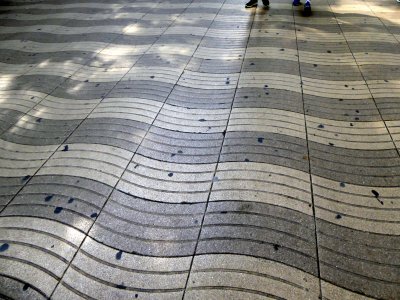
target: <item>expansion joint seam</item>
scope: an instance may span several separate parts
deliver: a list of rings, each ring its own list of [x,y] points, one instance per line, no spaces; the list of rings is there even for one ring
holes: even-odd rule
[[[320,263],[318,243],[318,238],[317,225],[315,205],[313,186],[312,173],[312,169],[310,155],[309,138],[307,125],[306,110],[304,97],[303,82],[301,69],[300,58],[299,47],[296,24],[295,13],[292,5],[292,11],[294,28],[296,40],[296,47],[297,53],[300,82],[301,90],[301,95],[303,106],[303,111],[305,131],[307,148],[308,171],[309,175],[310,187],[310,193],[312,205],[313,216],[314,226],[315,246],[316,256],[317,272],[319,284],[319,291],[320,299],[322,299],[322,287],[320,267]]]

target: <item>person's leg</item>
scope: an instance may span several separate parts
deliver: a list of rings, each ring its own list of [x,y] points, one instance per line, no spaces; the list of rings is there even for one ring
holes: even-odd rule
[[[301,4],[300,1],[301,0],[293,0],[292,5],[295,6],[299,6]]]
[[[246,2],[245,8],[248,8],[257,7],[258,0],[250,0],[247,4]]]

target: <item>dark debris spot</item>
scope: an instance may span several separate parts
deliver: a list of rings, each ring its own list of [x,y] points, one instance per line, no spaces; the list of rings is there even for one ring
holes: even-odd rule
[[[9,249],[9,244],[7,243],[5,243],[1,245],[0,248],[0,252],[3,252]]]
[[[244,159],[245,162],[249,162],[250,160],[247,158]]]
[[[178,150],[178,153],[181,154],[184,152],[182,150]]]
[[[29,175],[24,176],[21,180],[22,182],[26,181],[32,177]]]
[[[318,128],[324,128],[324,126],[325,125],[322,124],[318,125]]]
[[[154,79],[156,77],[154,76],[150,76],[151,79]]]
[[[36,121],[37,123],[41,123],[42,119],[43,118],[37,118]]]
[[[177,154],[173,153],[172,152],[171,157],[173,157]]]
[[[226,128],[222,133],[223,137],[225,137],[226,133]]]
[[[173,175],[173,173],[171,172],[167,174],[169,175],[167,176],[172,177]]]
[[[258,143],[263,143],[264,142],[264,138],[260,137],[258,139]]]
[[[99,215],[97,213],[93,213],[90,215],[91,218],[95,218]]]
[[[121,289],[126,289],[126,286],[122,284],[118,284],[117,286],[116,284],[116,288]]]
[[[205,122],[206,120],[202,118],[203,119],[199,119],[200,122]]]
[[[251,65],[256,65],[253,63],[253,62],[249,64]]]
[[[75,199],[72,197],[70,197],[68,201],[69,204],[73,203]]]
[[[317,64],[313,64],[314,68],[315,67],[319,66]]]
[[[51,195],[47,195],[44,200],[46,201],[44,202],[48,202],[51,201],[54,196],[52,193]]]
[[[372,193],[376,198],[379,197],[380,194],[378,194],[380,193],[375,190],[371,190]]]
[[[337,219],[341,219],[343,217],[339,214],[337,214],[335,218]]]
[[[120,260],[122,257],[123,252],[124,251],[120,250],[116,253],[116,256],[115,256],[117,260]]]
[[[334,146],[334,144],[330,142],[329,143],[330,146]]]
[[[63,149],[63,150],[60,151],[65,152],[69,151],[69,146],[67,145],[65,145]]]
[[[340,187],[345,187],[346,186],[344,182],[340,182]]]
[[[55,215],[56,214],[62,213],[60,212],[64,209],[61,207],[56,207],[54,211]]]
[[[277,244],[274,244],[273,246],[275,251],[278,251],[281,246]]]
[[[332,53],[331,50],[327,50],[327,53]]]
[[[24,284],[23,288],[21,289],[24,291],[29,290],[27,289],[31,286],[28,284]]]
[[[135,294],[135,298],[138,298],[139,295],[137,294]]]
[[[227,214],[227,211],[221,211],[220,214]]]

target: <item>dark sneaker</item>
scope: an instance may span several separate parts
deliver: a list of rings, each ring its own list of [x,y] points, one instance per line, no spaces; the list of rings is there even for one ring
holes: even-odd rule
[[[264,6],[269,6],[270,2],[269,4],[269,0],[262,0]],[[399,1],[400,1],[400,0],[399,0]]]
[[[292,5],[295,6],[299,6],[301,4],[300,0],[293,0]]]
[[[247,4],[246,2],[245,8],[248,8],[257,7],[258,1],[259,0],[250,0]]]
[[[311,4],[308,0],[304,5],[304,11],[306,14],[310,14],[311,12]]]

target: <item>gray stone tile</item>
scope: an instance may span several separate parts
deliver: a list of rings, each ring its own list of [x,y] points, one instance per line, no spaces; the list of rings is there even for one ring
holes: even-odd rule
[[[116,98],[122,97],[132,97],[164,102],[167,98],[173,88],[172,84],[153,81],[120,81],[115,87],[108,96]]]
[[[259,257],[281,262],[315,275],[317,274],[317,267],[314,228],[312,217],[280,207],[258,203],[234,201],[223,201],[209,204],[196,254],[217,253],[232,253]]]
[[[61,77],[52,76],[44,75],[24,75],[20,76],[6,87],[7,90],[26,90],[35,91],[48,94],[52,92],[55,88],[65,81],[65,78]]]
[[[110,187],[97,182],[78,177],[56,176],[35,176],[22,190],[7,207],[2,213],[2,216],[22,215],[23,216],[38,217],[46,219],[55,220],[68,225],[82,231],[88,231],[91,225],[97,217],[104,203],[111,191]]]
[[[173,89],[166,102],[171,105],[183,107],[196,109],[205,109],[209,108],[222,109],[229,109],[232,104],[232,100],[235,92],[236,91],[232,89],[222,90],[209,90],[199,89],[187,87],[176,85]]]
[[[328,119],[331,119],[349,122],[349,126],[359,121],[381,121],[381,116],[372,98],[366,99],[361,99],[356,101],[348,99],[335,99],[309,95],[304,95],[305,110],[307,115]]]
[[[266,108],[278,109],[301,113],[303,112],[303,104],[301,95],[298,93],[284,90],[272,89],[251,88],[245,87],[247,88],[240,88],[236,91],[233,107],[238,108],[242,108],[249,107],[255,108],[259,107]]]
[[[23,115],[21,112],[9,109],[2,109],[0,112],[0,134],[8,129],[16,123]]]
[[[182,256],[193,255],[202,217],[205,207],[205,203],[193,204],[172,204],[150,201],[131,196],[116,190],[112,195],[110,200],[106,206],[90,232],[90,236],[99,241],[114,248],[123,250],[125,252],[139,254],[149,256]]]
[[[98,143],[118,147],[133,152],[135,152],[141,142],[149,127],[147,124],[135,121],[113,118],[94,118],[90,119],[86,119],[74,132],[65,143],[90,143],[94,144]]]
[[[111,89],[115,86],[116,82],[84,82],[68,79],[67,79],[52,92],[52,96],[63,98],[72,99],[96,99],[104,97],[109,93]]]
[[[161,53],[159,54],[146,54],[144,55],[136,62],[135,67],[160,67],[160,68],[164,67],[180,69],[183,69],[186,65],[189,62],[190,58],[189,56],[179,55],[172,55],[168,54],[166,55]]]
[[[2,297],[6,297],[10,299],[22,299],[26,300],[31,299],[37,300],[42,299],[46,299],[47,297],[35,288],[27,283],[22,282],[9,277],[0,276],[0,285],[1,293]]]
[[[301,63],[300,67],[302,76],[305,77],[318,79],[325,80],[337,80],[339,77],[341,81],[362,81],[363,78],[357,66],[353,65],[349,66],[345,65],[334,66],[330,65],[327,66],[319,64],[309,64]]]
[[[178,132],[152,126],[146,137],[137,151],[138,154],[157,160],[176,163],[216,163],[218,160],[219,153],[221,146],[223,135],[218,133],[209,134],[195,133],[190,133]]]
[[[299,67],[297,61],[292,61],[275,59],[271,59],[249,58],[244,61],[242,69],[242,72],[272,72],[290,74],[295,75],[299,75]]]
[[[250,162],[269,163],[288,167],[307,172],[309,168],[308,163],[307,149],[305,140],[288,136],[270,133],[250,132],[228,132],[225,137],[220,159],[221,162],[240,162]]]
[[[332,43],[326,42],[316,42],[304,40],[300,40],[299,42],[298,40],[298,47],[299,51],[306,51],[324,53],[348,53],[349,51],[349,47],[347,43],[343,42],[338,42]]]
[[[192,58],[186,68],[188,70],[196,72],[215,73],[236,73],[240,72],[242,61],[239,59],[229,59],[225,60],[219,59],[215,59],[209,58],[211,59]]]
[[[375,298],[386,299],[395,299],[399,293],[398,272],[396,265],[400,257],[399,244],[398,236],[383,235],[370,233],[365,231],[360,231],[332,224],[322,220],[318,220],[317,223],[319,246],[319,251],[321,274],[321,278],[336,285],[361,294]]]
[[[53,120],[45,119],[26,115],[19,120],[16,124],[12,126],[3,134],[2,138],[7,141],[21,144],[34,145],[53,145],[62,143],[72,132],[79,124],[80,120]]]
[[[22,187],[30,177],[28,176],[26,177],[0,177],[0,212],[6,206]]]
[[[387,53],[400,54],[400,48],[399,50],[398,44],[391,43],[387,43],[375,41],[365,41],[357,42],[353,41],[355,42],[349,42],[349,48],[350,48],[352,52],[362,52],[366,53],[371,52],[380,52]]]
[[[366,80],[384,80],[391,79],[400,78],[400,65],[379,65],[373,64],[375,65],[366,65],[360,66],[360,69],[363,75]]]
[[[248,47],[275,47],[285,49],[292,49],[297,50],[296,41],[292,39],[278,38],[262,37],[264,38],[258,37],[249,37]]]
[[[378,186],[397,186],[399,183],[398,175],[400,171],[400,161],[398,155],[395,150],[364,150],[348,149],[336,147],[310,142],[310,156],[312,173],[319,176],[335,180],[339,182],[347,182],[361,185]]]

